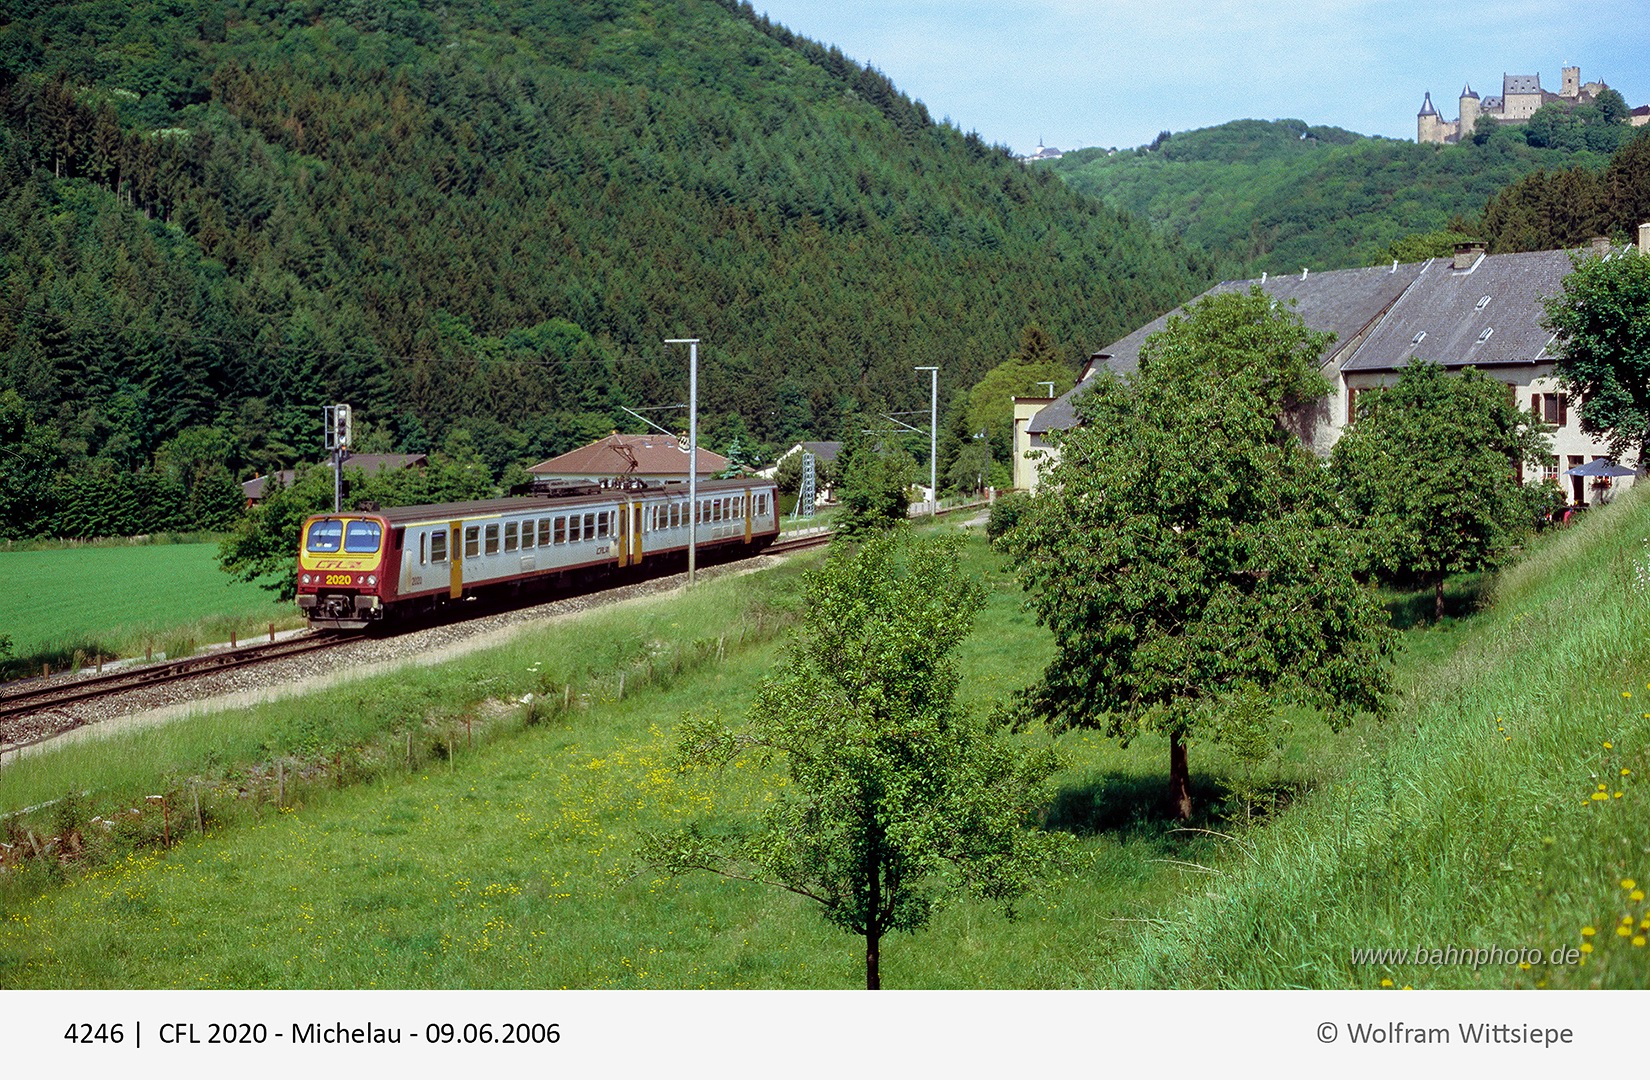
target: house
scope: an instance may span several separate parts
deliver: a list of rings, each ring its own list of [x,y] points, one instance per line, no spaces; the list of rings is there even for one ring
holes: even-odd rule
[[[350,454],[344,460],[344,469],[358,469],[370,475],[413,467],[422,468],[428,464],[427,454]],[[272,479],[276,479],[283,488],[290,488],[295,480],[295,471],[289,469],[266,475],[258,476],[241,484],[247,507],[255,505],[263,499],[266,487]]]
[[[1541,326],[1544,299],[1562,292],[1562,279],[1573,270],[1574,253],[1562,250],[1487,256],[1481,244],[1460,245],[1454,257],[1421,262],[1221,283],[1203,296],[1258,287],[1296,312],[1310,329],[1334,331],[1336,339],[1319,358],[1320,370],[1333,387],[1331,394],[1291,417],[1291,427],[1315,452],[1326,456],[1356,410],[1357,395],[1369,389],[1396,384],[1400,370],[1413,356],[1454,369],[1472,366],[1507,384],[1512,401],[1552,427],[1553,455],[1546,463],[1528,468],[1525,480],[1560,482],[1572,503],[1594,503],[1607,496],[1607,488],[1562,475],[1565,470],[1608,455],[1608,445],[1580,431],[1579,415],[1557,384],[1551,332]],[[1123,374],[1136,370],[1145,338],[1165,328],[1170,313],[1095,354],[1075,390],[1043,407],[1026,423],[1026,453],[1057,460],[1058,433],[1078,425],[1074,404],[1101,369]],[[1640,228],[1640,249],[1650,255],[1650,224]],[[1606,245],[1595,249],[1606,258],[1620,253]],[[1037,472],[1031,470],[1024,486],[1034,491]]]
[[[806,441],[797,443],[779,455],[771,465],[757,471],[757,476],[772,480],[777,474],[780,467],[787,459],[805,452],[814,454],[816,461],[816,504],[833,502],[833,489],[836,478],[834,469],[819,468],[834,466],[844,446],[840,441]],[[827,480],[818,479],[822,474]]]
[[[532,466],[528,470],[537,480],[604,483],[617,480],[663,482],[689,480],[688,456],[676,439],[660,434],[627,435],[616,432],[609,436]],[[729,468],[728,458],[700,447],[697,459],[697,472],[701,480],[709,480]]]

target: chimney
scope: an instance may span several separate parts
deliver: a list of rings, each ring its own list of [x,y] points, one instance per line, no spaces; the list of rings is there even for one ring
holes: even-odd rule
[[[1591,255],[1602,258],[1611,252],[1612,244],[1610,238],[1603,236],[1595,236],[1589,240]]]
[[[1638,247],[1641,254],[1650,255],[1650,223],[1644,223],[1639,226],[1638,235]]]
[[[1469,241],[1455,244],[1453,263],[1453,270],[1468,270],[1485,254],[1486,246],[1482,241]]]

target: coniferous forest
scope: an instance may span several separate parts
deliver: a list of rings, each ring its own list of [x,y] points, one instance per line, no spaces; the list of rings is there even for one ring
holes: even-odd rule
[[[632,422],[620,410],[684,403],[687,357],[663,338],[701,337],[701,427],[711,445],[839,437],[857,412],[912,407],[926,395],[915,365],[939,364],[949,394],[1006,360],[1029,324],[1046,329],[1069,364],[1209,285],[1214,263],[930,114],[881,75],[727,0],[550,0],[498,6],[478,0],[95,0],[79,3],[14,0],[0,29],[0,448],[0,527],[11,536],[166,528],[231,512],[234,479],[321,458],[321,406],[340,400],[356,406],[361,449],[433,453],[484,463],[494,476]],[[121,506],[86,507],[92,492]]]

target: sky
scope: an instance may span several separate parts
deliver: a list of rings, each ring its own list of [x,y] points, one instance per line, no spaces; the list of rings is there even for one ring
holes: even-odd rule
[[[1539,74],[1544,88],[1557,90],[1563,65],[1580,65],[1583,82],[1601,80],[1620,91],[1632,107],[1650,103],[1650,32],[1646,28],[1647,0],[1432,0],[1402,3],[1354,0],[751,0],[773,20],[886,73],[904,93],[925,103],[931,114],[1023,155],[1036,147],[1130,147],[1149,142],[1160,130],[1184,131],[1242,118],[1293,118],[1368,134],[1415,139],[1417,113],[1427,90],[1445,120],[1454,120],[1463,83],[1484,96],[1500,94],[1502,74]]]

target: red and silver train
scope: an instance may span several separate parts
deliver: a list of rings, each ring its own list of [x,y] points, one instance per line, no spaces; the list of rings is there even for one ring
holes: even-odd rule
[[[697,511],[691,507],[686,484],[674,483],[634,489],[582,487],[577,495],[534,496],[315,515],[305,521],[300,542],[297,600],[313,628],[360,629],[388,616],[420,612],[472,596],[642,570],[658,560],[684,558],[692,529],[700,552],[726,557],[758,554],[776,539],[780,527],[776,488],[772,480],[738,479],[699,483]]]

